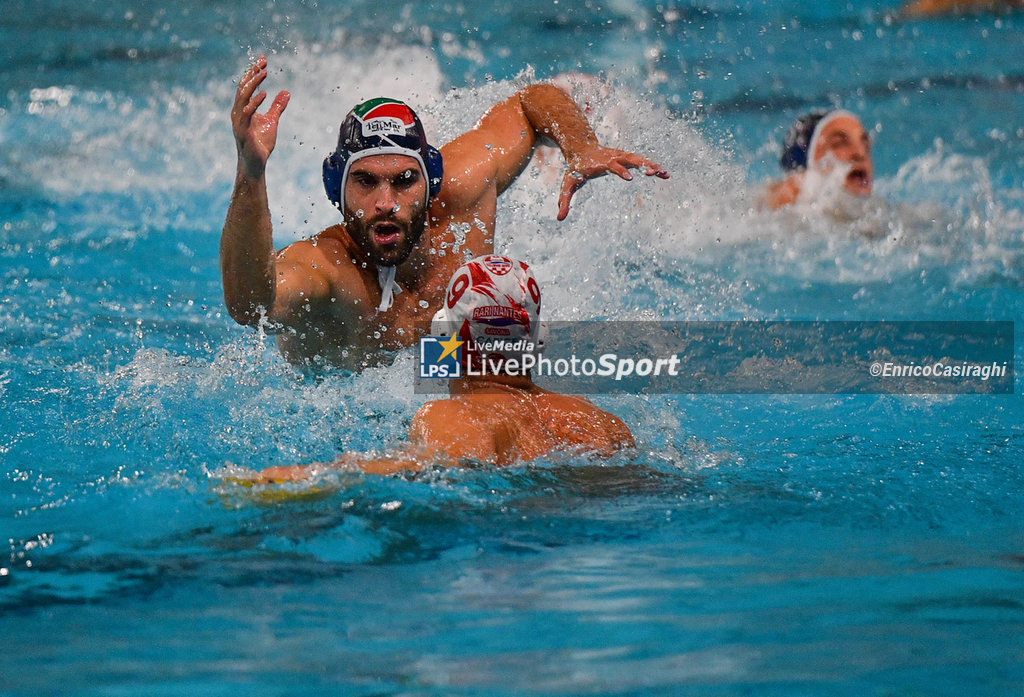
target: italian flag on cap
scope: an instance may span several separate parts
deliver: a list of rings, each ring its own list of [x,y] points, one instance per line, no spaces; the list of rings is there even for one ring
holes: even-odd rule
[[[364,122],[380,118],[399,119],[407,128],[415,123],[415,117],[411,109],[405,104],[396,100],[382,97],[367,101],[357,106],[354,111],[359,120]]]

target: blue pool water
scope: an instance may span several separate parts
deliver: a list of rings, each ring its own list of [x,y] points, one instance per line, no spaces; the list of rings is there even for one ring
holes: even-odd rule
[[[1024,14],[904,21],[883,2],[517,2],[496,7],[468,3],[7,1],[0,22],[4,59],[0,117],[0,539],[9,546],[0,559],[0,695],[1017,695],[1024,691],[1024,405],[1018,394],[997,396],[759,395],[594,396],[633,427],[639,452],[611,463],[553,460],[505,470],[457,470],[413,478],[342,476],[272,501],[222,484],[224,469],[327,460],[339,451],[381,448],[398,441],[423,398],[412,393],[413,355],[355,374],[306,374],[286,365],[266,338],[233,324],[223,309],[216,248],[235,168],[228,114],[236,80],[252,55],[269,54],[272,89],[293,91],[269,174],[278,244],[313,233],[335,219],[319,184],[319,164],[347,107],[383,89],[420,106],[429,132],[441,141],[466,129],[486,107],[528,80],[579,69],[613,79],[612,95],[595,100],[594,120],[606,141],[650,155],[672,170],[670,181],[593,181],[579,194],[568,221],[558,224],[550,173],[529,171],[501,201],[498,247],[533,262],[545,286],[552,319],[1018,320],[1024,302]],[[861,114],[874,136],[877,195],[857,212],[810,206],[775,214],[755,210],[760,183],[776,174],[777,143],[793,116],[820,103],[839,103]]]

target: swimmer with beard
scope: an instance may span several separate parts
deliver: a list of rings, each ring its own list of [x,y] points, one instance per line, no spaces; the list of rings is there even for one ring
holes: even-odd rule
[[[265,56],[252,65],[239,82],[231,115],[238,156],[236,180],[221,238],[220,259],[226,306],[232,318],[241,324],[258,325],[268,319],[284,356],[291,362],[322,364],[355,369],[378,362],[382,353],[414,344],[421,328],[441,305],[447,279],[466,258],[493,252],[497,198],[521,174],[541,140],[551,139],[559,146],[567,165],[559,193],[559,221],[567,217],[571,197],[587,180],[610,173],[631,181],[630,168],[640,168],[646,175],[667,178],[667,171],[641,155],[602,146],[579,109],[565,92],[552,85],[532,84],[490,108],[473,128],[438,149],[428,144],[422,124],[408,104],[382,97],[358,104],[342,122],[337,149],[322,163],[325,192],[343,216],[342,222],[274,253],[265,169],[276,142],[278,123],[291,97],[280,91],[264,114],[258,111],[268,94],[259,89],[268,74]]]

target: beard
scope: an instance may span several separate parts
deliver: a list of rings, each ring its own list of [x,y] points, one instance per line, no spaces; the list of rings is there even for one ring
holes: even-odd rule
[[[379,266],[399,266],[407,260],[425,231],[427,210],[423,207],[418,207],[410,220],[406,221],[392,214],[386,214],[368,219],[354,214],[350,211],[345,211],[345,227],[365,259]]]

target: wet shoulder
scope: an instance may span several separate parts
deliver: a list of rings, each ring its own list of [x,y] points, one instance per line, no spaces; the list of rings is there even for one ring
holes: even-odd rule
[[[318,279],[324,286],[317,295],[338,300],[350,297],[363,300],[366,292],[359,292],[368,282],[369,274],[357,264],[351,248],[352,242],[341,226],[334,226],[310,238],[294,242],[280,251],[277,258],[278,272],[307,274],[311,279]]]
[[[294,242],[280,250],[277,255],[277,263],[304,265],[325,270],[346,269],[353,267],[353,256],[345,239],[335,236],[328,235],[331,228],[312,237]]]
[[[624,422],[612,414],[598,407],[588,400],[579,396],[555,394],[548,393],[537,397],[537,407],[545,422],[545,426],[555,439],[570,445],[592,448],[610,453],[633,444],[632,435]]]
[[[428,456],[442,451],[453,458],[470,458],[487,462],[496,462],[499,436],[497,427],[488,416],[488,411],[471,401],[454,398],[429,402],[421,406],[413,418],[409,433],[411,442]]]

